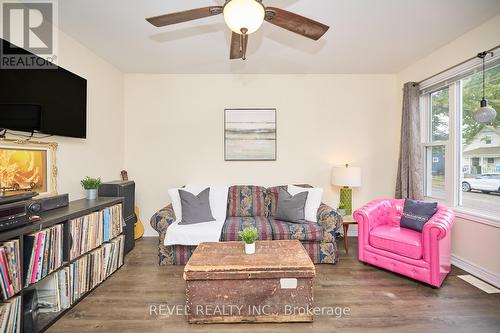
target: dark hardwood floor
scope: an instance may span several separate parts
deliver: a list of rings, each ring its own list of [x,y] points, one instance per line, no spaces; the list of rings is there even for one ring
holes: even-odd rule
[[[183,266],[158,266],[156,252],[157,238],[146,238],[136,243],[136,247],[126,258],[126,262],[122,269],[105,282],[47,331],[51,333],[62,332],[117,332],[121,333],[136,332],[284,332],[406,332],[500,332],[500,294],[487,294],[463,281],[455,275],[466,274],[455,267],[439,290],[398,275],[357,262],[356,239],[350,239],[350,254],[345,256],[341,242],[342,255],[338,265],[318,265],[314,294],[316,306],[350,308],[350,315],[339,318],[335,316],[317,316],[312,324],[255,324],[193,325],[187,324],[183,316],[164,313],[150,314],[151,306],[163,306],[163,312],[169,306],[185,304],[184,283],[182,276]]]

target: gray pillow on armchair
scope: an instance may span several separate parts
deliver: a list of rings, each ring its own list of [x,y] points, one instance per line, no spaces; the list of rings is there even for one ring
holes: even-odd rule
[[[402,215],[400,222],[400,226],[404,228],[411,229],[421,233],[426,222],[428,222],[437,211],[437,202],[428,202],[405,199],[404,207]]]

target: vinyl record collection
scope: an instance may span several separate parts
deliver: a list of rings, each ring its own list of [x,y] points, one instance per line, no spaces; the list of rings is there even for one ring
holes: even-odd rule
[[[57,320],[61,314],[103,281],[123,265],[125,242],[123,230],[122,204],[116,204],[117,199],[106,199],[112,201],[110,206],[98,205],[92,214],[86,207],[80,218],[72,218],[79,215],[74,213],[66,219],[56,215],[52,221],[48,219],[39,224],[40,228],[27,228],[12,237],[5,237],[6,241],[0,242],[0,333],[20,333],[22,325],[25,332],[38,332],[44,330]]]
[[[10,301],[0,304],[0,332],[5,333],[19,333],[21,329],[20,320],[21,322],[21,297],[13,297]]]
[[[38,283],[35,288],[36,290],[37,306],[39,314],[44,313],[56,313],[71,306],[71,303],[68,297],[65,297],[68,286],[63,273],[66,269],[65,267]]]
[[[102,282],[123,264],[123,258],[124,236],[120,235],[104,245],[80,257],[56,273],[40,282],[36,287],[39,309],[39,313],[45,313],[58,312],[69,307],[83,295],[94,288]]]
[[[79,258],[69,265],[69,280],[72,281],[73,288],[71,292],[70,297],[73,302],[105,280],[110,275],[120,267],[123,263],[124,236],[122,234],[101,247]]]
[[[55,225],[55,226],[42,230],[38,232],[26,235],[24,239],[24,270],[25,286],[35,283],[61,266],[63,261],[63,225]]]
[[[122,210],[121,205],[114,205],[97,212],[72,220],[69,223],[71,238],[71,243],[70,256],[71,260],[77,258],[84,253],[96,248],[106,242],[120,234],[123,230],[122,221]]]
[[[20,263],[19,240],[15,239],[4,243],[0,245],[0,276],[1,274],[0,282],[2,293],[2,299],[7,300],[21,290],[22,286],[21,280]]]

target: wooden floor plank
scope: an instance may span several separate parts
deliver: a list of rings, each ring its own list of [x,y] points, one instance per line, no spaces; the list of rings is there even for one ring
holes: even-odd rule
[[[340,318],[333,316],[317,316],[312,324],[257,324],[189,325],[183,316],[173,315],[156,315],[150,313],[150,306],[169,305],[184,305],[185,301],[183,273],[183,266],[158,266],[156,253],[158,238],[146,238],[137,242],[135,248],[126,258],[123,268],[100,286],[49,329],[49,333],[76,332],[130,333],[181,332],[207,333],[212,332],[280,332],[293,333],[322,332],[477,332],[500,332],[500,294],[487,294],[456,277],[465,272],[455,267],[440,289],[435,289],[413,280],[361,263],[357,260],[356,239],[350,240],[351,249],[348,256],[342,253],[339,265],[317,265],[314,294],[315,306],[348,307],[351,315]]]

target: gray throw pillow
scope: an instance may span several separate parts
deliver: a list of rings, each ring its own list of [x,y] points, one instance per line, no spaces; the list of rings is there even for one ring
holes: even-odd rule
[[[182,219],[179,225],[186,225],[206,222],[215,221],[211,211],[209,199],[210,192],[210,188],[207,188],[201,192],[197,196],[191,193],[183,190],[179,190],[179,194],[181,203],[182,215]]]
[[[282,188],[280,188],[278,198],[277,211],[275,219],[294,223],[305,223],[305,206],[308,194],[308,192],[302,192],[292,196],[289,192]]]
[[[437,211],[437,202],[428,202],[405,199],[404,207],[402,215],[400,222],[400,227],[411,229],[420,232],[422,232],[424,225]]]

